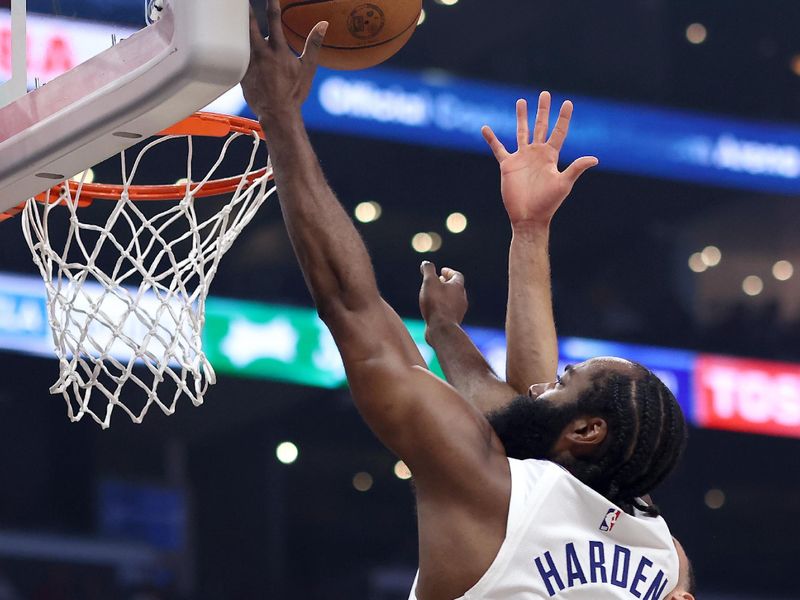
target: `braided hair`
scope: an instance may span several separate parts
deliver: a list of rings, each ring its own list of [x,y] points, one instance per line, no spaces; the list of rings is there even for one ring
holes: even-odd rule
[[[687,430],[683,414],[673,394],[652,372],[634,362],[635,374],[631,376],[617,371],[604,371],[593,378],[592,385],[579,396],[577,402],[579,411],[605,418],[608,428],[608,435],[597,456],[590,458],[576,458],[565,467],[579,479],[628,512],[633,513],[635,509],[652,516],[660,515],[658,508],[644,502],[640,499],[660,484],[674,469],[685,446]]]

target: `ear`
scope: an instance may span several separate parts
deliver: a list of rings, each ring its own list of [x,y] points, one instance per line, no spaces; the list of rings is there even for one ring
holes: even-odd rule
[[[606,439],[608,432],[608,427],[607,423],[603,418],[582,416],[577,418],[571,422],[567,429],[566,436],[572,446],[573,453],[578,456],[593,453]]]

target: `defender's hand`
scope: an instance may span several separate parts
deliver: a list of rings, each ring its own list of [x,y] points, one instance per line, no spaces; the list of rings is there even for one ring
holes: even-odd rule
[[[482,130],[483,135],[500,164],[501,172],[501,190],[504,204],[513,225],[530,224],[548,226],[555,213],[568,195],[579,177],[588,169],[599,164],[596,157],[582,157],[573,162],[563,173],[558,171],[558,157],[568,133],[573,107],[569,100],[563,103],[557,123],[551,136],[547,139],[551,98],[547,91],[540,95],[532,144],[530,140],[527,103],[524,99],[517,102],[517,128],[518,150],[510,154],[487,125]]]
[[[423,281],[419,297],[419,302],[422,315],[428,328],[441,324],[461,324],[468,308],[468,302],[464,284],[464,277],[462,273],[448,268],[442,268],[441,275],[437,275],[435,264],[425,261],[421,266]]]
[[[251,61],[247,72],[242,82],[245,97],[253,112],[261,119],[279,118],[284,115],[299,115],[300,108],[307,98],[317,69],[318,57],[328,26],[327,22],[320,22],[313,29],[307,38],[303,54],[298,58],[290,48],[285,38],[281,21],[281,8],[279,0],[268,0],[267,7],[270,34],[267,39],[263,39],[255,15],[251,9],[250,27]]]

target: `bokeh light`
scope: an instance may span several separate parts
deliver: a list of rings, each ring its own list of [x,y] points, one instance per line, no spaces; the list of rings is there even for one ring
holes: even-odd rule
[[[686,39],[692,44],[701,44],[706,41],[708,34],[706,27],[700,23],[691,23],[686,30]]]
[[[95,179],[95,171],[91,168],[89,168],[84,171],[79,173],[72,177],[72,181],[79,183],[84,182],[82,183],[89,184],[94,183]]]
[[[459,212],[455,212],[448,216],[446,223],[447,228],[451,233],[458,234],[463,232],[466,230],[468,223],[467,217],[463,214]]]
[[[722,258],[722,254],[719,248],[715,246],[708,246],[701,252],[701,257],[704,264],[709,267],[714,267],[720,264]]]
[[[800,77],[800,54],[793,55],[790,65],[791,70],[794,74]]]
[[[775,278],[780,281],[786,281],[792,278],[794,272],[794,268],[792,263],[786,260],[780,260],[773,265],[772,273]]]
[[[428,233],[421,232],[416,234],[412,239],[411,243],[414,250],[419,253],[425,253],[430,252],[433,245],[433,241],[431,237]]]
[[[397,478],[403,480],[407,480],[411,479],[412,475],[411,471],[405,463],[402,460],[397,462],[394,466],[394,473]]]
[[[708,269],[708,265],[706,265],[704,261],[701,253],[697,252],[697,253],[692,254],[688,261],[689,267],[693,272],[698,273],[702,273]]]
[[[370,490],[373,486],[374,481],[372,476],[366,472],[359,472],[354,475],[352,482],[353,487],[360,492],[366,492]]]
[[[280,462],[287,465],[295,462],[299,455],[299,449],[294,443],[286,441],[279,444],[276,449],[276,456]]]
[[[745,278],[742,284],[742,288],[745,293],[749,296],[756,296],[762,293],[764,286],[763,280],[759,277],[754,275],[752,275]]]
[[[704,500],[707,507],[713,510],[717,510],[723,507],[726,501],[726,497],[725,493],[721,490],[717,489],[710,489],[705,495]]]
[[[382,206],[376,202],[362,202],[357,205],[354,211],[355,218],[362,223],[370,223],[378,220],[382,214]]]

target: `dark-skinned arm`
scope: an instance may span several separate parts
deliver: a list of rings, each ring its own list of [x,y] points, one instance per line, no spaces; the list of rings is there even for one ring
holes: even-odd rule
[[[512,226],[513,235],[509,255],[509,291],[506,321],[507,353],[507,380],[519,393],[523,393],[533,384],[553,381],[557,375],[558,349],[552,302],[549,244],[550,225],[554,215],[583,173],[598,163],[595,157],[583,157],[576,160],[563,173],[558,170],[559,155],[568,134],[573,109],[572,102],[563,103],[555,129],[548,140],[550,93],[544,92],[540,95],[532,143],[530,136],[527,102],[520,100],[517,104],[517,151],[510,154],[488,126],[484,128],[483,133],[500,165],[502,198]]]
[[[421,312],[426,324],[425,339],[434,348],[446,378],[465,398],[482,413],[487,414],[504,407],[518,394],[513,388],[499,378],[461,326],[468,304],[463,273],[444,267],[437,276],[435,264],[424,262],[421,267],[423,278],[419,301]]]
[[[279,0],[269,0],[268,9],[271,36],[264,41],[254,19],[251,26],[252,60],[243,84],[247,101],[259,118],[268,141],[284,221],[307,284],[320,315],[331,332],[344,361],[354,402],[368,425],[388,448],[405,460],[416,476],[418,489],[426,498],[441,497],[454,505],[472,503],[502,515],[504,477],[508,476],[504,453],[485,418],[448,385],[431,374],[399,317],[380,297],[369,255],[351,220],[328,186],[303,124],[299,109],[309,93],[326,26],[323,22],[311,32],[303,55],[298,59],[289,48],[282,34]]]

